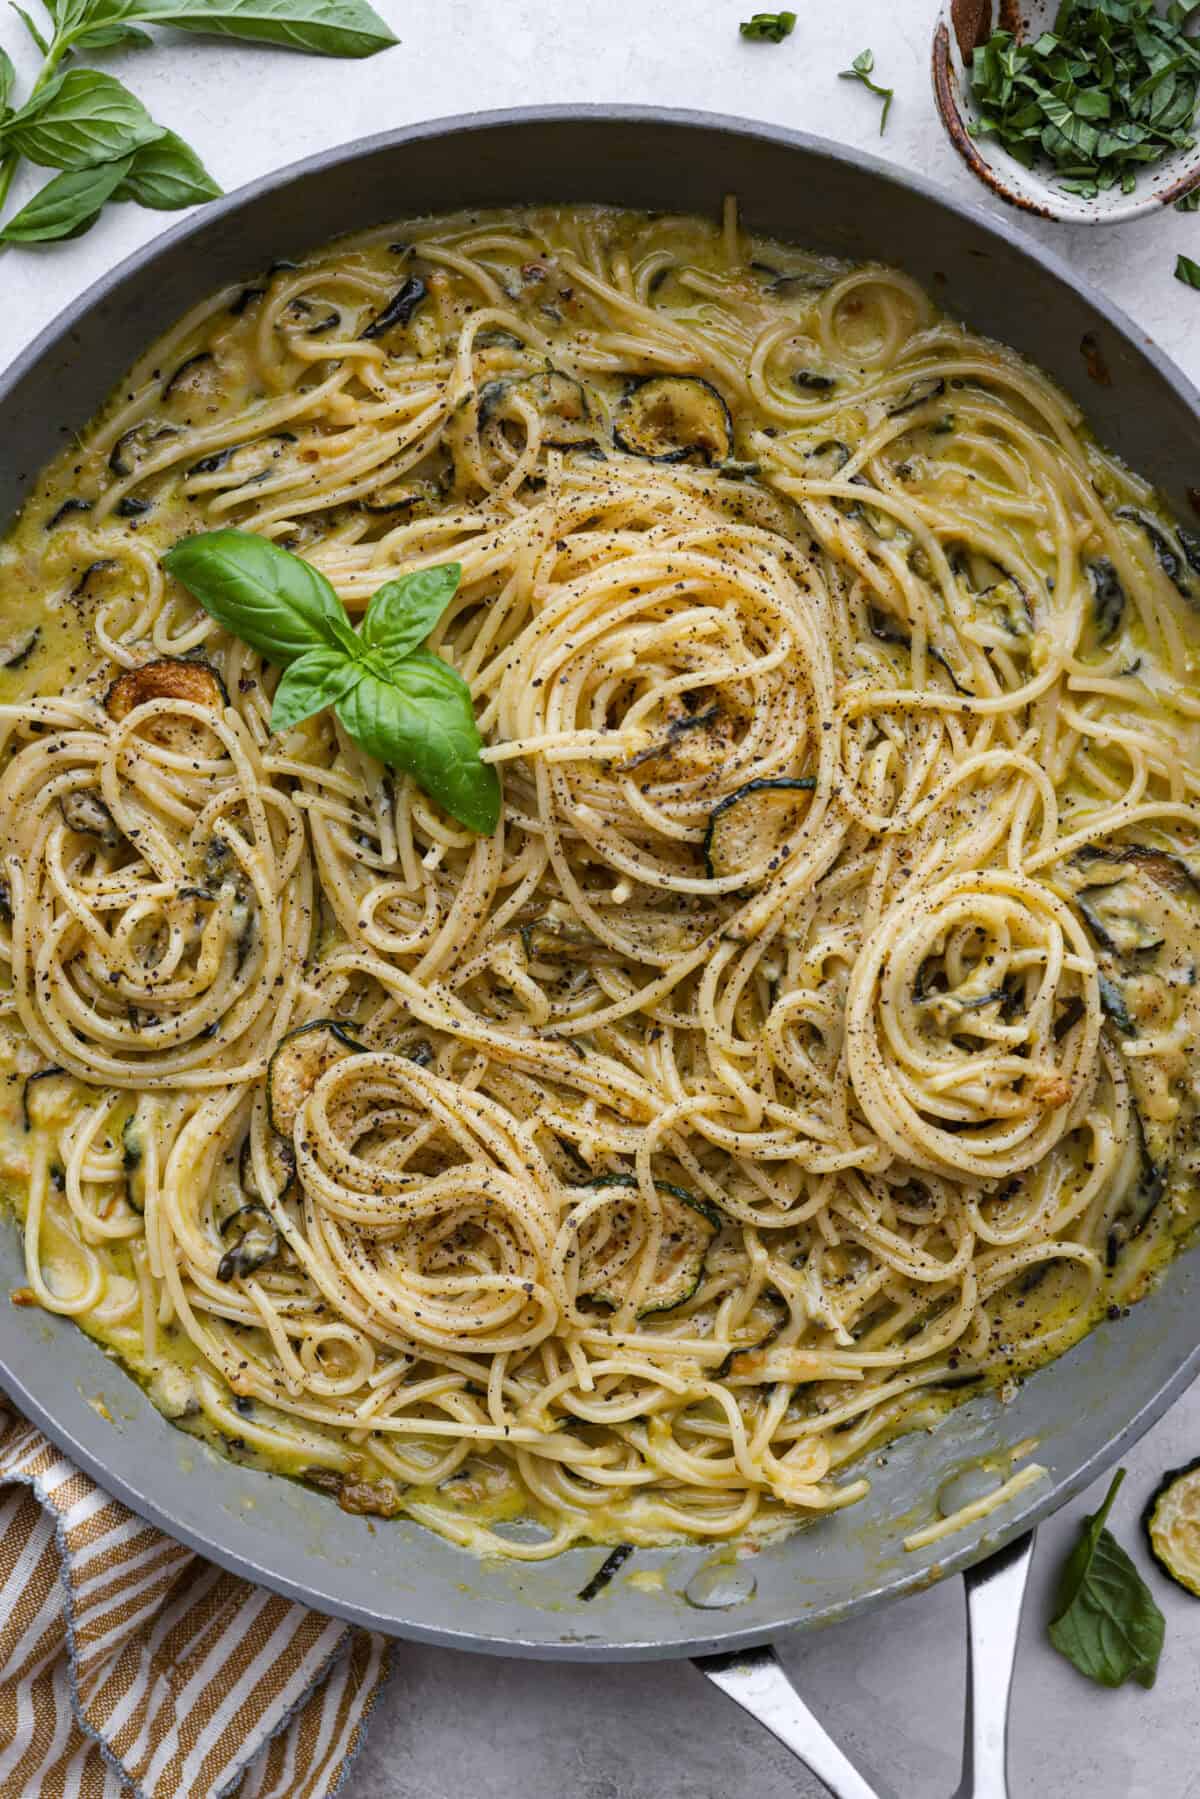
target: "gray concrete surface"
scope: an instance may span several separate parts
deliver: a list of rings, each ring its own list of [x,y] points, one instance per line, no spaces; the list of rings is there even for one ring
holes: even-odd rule
[[[926,69],[933,0],[840,0],[836,6],[800,5],[795,35],[781,47],[742,44],[735,29],[752,0],[608,0],[604,7],[541,0],[375,0],[401,37],[401,47],[366,63],[339,64],[186,40],[108,59],[160,119],[190,140],[227,188],[323,147],[425,116],[527,103],[616,100],[712,109],[794,125],[879,152],[961,191],[974,185],[940,135]],[[685,1666],[569,1667],[487,1660],[399,1645],[394,1674],[346,1799],[789,1799],[821,1791],[787,1754]],[[1027,1608],[1014,1697],[1013,1799],[1200,1799],[1200,1604],[1150,1573],[1169,1626],[1157,1687],[1107,1692],[1087,1685],[1045,1643],[1045,1624],[1055,1573],[1083,1511],[1095,1508],[1101,1489],[1088,1494],[1042,1530]],[[899,1799],[942,1799],[957,1783],[963,1671],[962,1596],[957,1582],[855,1623],[782,1645],[788,1667],[811,1705],[852,1754],[887,1777]],[[1195,379],[1200,379],[1200,296],[1171,279],[1177,250],[1200,258],[1200,215],[1165,214],[1114,229],[1033,226],[1128,309]],[[71,297],[169,220],[123,206],[86,237],[41,254],[7,252],[0,260],[0,361],[14,355]],[[1143,1565],[1136,1515],[1162,1470],[1200,1453],[1200,1389],[1194,1389],[1132,1455],[1114,1526]],[[866,45],[874,48],[879,78],[897,90],[886,137],[878,137],[878,102],[836,75]],[[0,41],[27,72],[33,53],[14,16],[0,15]]]

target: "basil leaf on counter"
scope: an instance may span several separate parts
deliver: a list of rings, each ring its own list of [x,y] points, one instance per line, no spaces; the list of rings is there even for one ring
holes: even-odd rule
[[[129,157],[92,168],[68,171],[54,177],[0,231],[0,243],[30,244],[54,241],[82,234],[94,223],[104,205],[125,177],[131,165]]]
[[[77,174],[134,157],[127,179],[114,184],[98,174],[90,182],[52,183],[0,233],[0,243],[40,242],[86,230],[108,198],[171,211],[213,198],[221,191],[193,151],[177,136],[155,123],[135,96],[111,75],[64,66],[78,51],[147,47],[154,41],[141,26],[148,24],[291,48],[332,57],[365,57],[398,41],[366,0],[43,0],[54,29],[49,40],[17,0],[9,0],[45,59],[25,105],[15,112],[8,104],[15,73],[11,60],[0,50],[0,212],[22,159]]]
[[[385,584],[372,597],[362,624],[361,635],[364,643],[391,661],[406,656],[425,640],[441,618],[461,581],[461,564],[451,563],[420,570]]]
[[[777,13],[754,13],[750,20],[741,22],[739,29],[741,36],[752,41],[765,41],[778,45],[791,35],[797,20],[794,12],[784,11]]]
[[[1200,289],[1200,264],[1185,255],[1181,254],[1177,256],[1174,273],[1177,280],[1190,287]]]
[[[360,632],[355,631],[328,580],[304,560],[249,532],[225,529],[184,539],[161,558],[166,571],[183,583],[217,621],[285,670],[273,700],[271,730],[279,733],[331,706],[348,734],[370,755],[413,776],[420,787],[470,830],[490,834],[498,823],[501,790],[497,772],[479,758],[482,747],[469,686],[452,667],[420,644],[436,626],[459,586],[462,568],[456,563],[419,570],[383,585],[372,598]]]
[[[1105,1524],[1126,1471],[1117,1471],[1100,1510],[1084,1520],[1079,1541],[1064,1566],[1057,1597],[1056,1613],[1048,1629],[1052,1644],[1085,1676],[1105,1686],[1116,1687],[1131,1678],[1148,1688],[1154,1683],[1165,1634],[1165,1619],[1129,1556],[1109,1533]]]
[[[53,81],[0,128],[0,142],[5,150],[14,150],[37,164],[68,170],[82,170],[123,157],[162,135],[162,130],[132,93],[112,76],[88,70],[72,70]]]
[[[839,72],[839,78],[859,81],[866,88],[884,101],[881,113],[879,131],[883,135],[894,94],[894,89],[879,85],[872,79],[875,66],[873,51],[868,48],[855,57],[850,68]]]
[[[388,26],[364,0],[99,0],[87,10],[88,23],[132,22],[167,25],[183,30],[272,44],[335,57],[367,57],[398,42]]]
[[[469,688],[460,675],[431,652],[419,648],[397,664],[386,682],[370,672],[335,705],[336,714],[350,735],[379,760],[411,774],[426,793],[472,831],[490,835],[499,819],[500,783],[495,769],[478,758],[481,744]]]
[[[273,662],[285,665],[311,648],[355,645],[358,641],[330,582],[316,568],[258,535],[229,528],[185,538],[163,556],[162,565],[192,593],[216,621]]]
[[[154,41],[149,34],[132,25],[114,24],[97,26],[94,30],[89,29],[80,36],[73,38],[72,47],[77,50],[91,50],[116,47],[139,48],[150,47]]]
[[[139,148],[134,154],[128,175],[113,196],[118,201],[132,200],[148,208],[160,210],[177,210],[220,195],[222,190],[209,174],[192,149],[173,132],[165,131],[160,138]]]
[[[50,53],[50,45],[39,29],[29,13],[13,0],[9,0],[13,10],[21,20],[35,43],[45,57]]]

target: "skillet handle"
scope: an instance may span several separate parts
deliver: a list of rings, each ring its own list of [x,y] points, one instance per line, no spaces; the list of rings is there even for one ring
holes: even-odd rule
[[[962,1778],[954,1799],[1008,1799],[1007,1768],[1007,1735],[1009,1702],[1024,1595],[1036,1537],[1032,1530],[985,1561],[967,1570],[964,1577],[968,1621],[967,1682]]]
[[[695,1658],[693,1665],[725,1694],[764,1726],[822,1781],[834,1799],[886,1799],[881,1790],[869,1784],[837,1746],[805,1704],[782,1668],[774,1647],[769,1645]]]
[[[964,1578],[968,1628],[967,1679],[962,1779],[953,1799],[1009,1799],[1006,1773],[1008,1709],[1023,1600],[1036,1534],[1029,1532],[984,1562],[968,1570]],[[824,1784],[834,1799],[887,1799],[883,1789],[868,1782],[846,1757],[805,1704],[785,1674],[773,1646],[695,1658],[693,1666],[774,1735]]]

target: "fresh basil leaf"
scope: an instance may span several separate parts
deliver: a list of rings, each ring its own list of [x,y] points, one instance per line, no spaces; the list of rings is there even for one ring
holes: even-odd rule
[[[122,21],[169,25],[182,30],[267,43],[335,57],[365,57],[396,44],[397,40],[387,25],[364,0],[95,0],[88,13],[90,23]]]
[[[319,647],[309,650],[289,664],[279,683],[274,696],[270,725],[272,732],[279,734],[345,697],[366,675],[366,669],[340,648]]]
[[[1174,273],[1177,280],[1190,287],[1200,289],[1200,264],[1185,255],[1181,254],[1177,256]]]
[[[1174,210],[1181,212],[1188,213],[1200,210],[1200,186],[1190,190],[1179,198],[1174,204]]]
[[[4,146],[41,165],[69,170],[82,170],[126,156],[163,133],[134,95],[112,76],[89,70],[71,70],[55,80],[9,120],[3,131]]]
[[[86,22],[93,9],[93,0],[42,0],[54,23],[57,34],[64,35],[71,32]]]
[[[128,171],[131,159],[125,158],[89,169],[74,170],[55,176],[0,231],[0,242],[31,243],[54,241],[81,234],[91,226]]]
[[[450,563],[416,571],[381,586],[370,600],[361,628],[361,636],[367,647],[380,653],[391,663],[406,656],[428,637],[439,621],[458,588],[461,578],[461,564]]]
[[[894,97],[894,90],[877,84],[872,78],[875,66],[873,53],[869,48],[856,55],[850,68],[839,72],[839,78],[859,81],[865,87],[884,101],[880,117],[880,136],[884,133],[891,104]]]
[[[335,706],[336,714],[352,738],[382,762],[411,774],[422,789],[458,821],[482,835],[494,832],[499,818],[500,784],[495,768],[479,760],[481,742],[469,688],[455,670],[428,651],[419,648],[397,665],[387,682],[370,672]]]
[[[161,558],[164,567],[179,580],[220,624],[274,662],[285,665],[308,650],[319,647],[340,647],[353,656],[359,644],[339,599],[325,577],[311,565],[258,535],[234,529],[223,529],[183,539]]]
[[[1131,1678],[1148,1688],[1154,1683],[1165,1634],[1165,1620],[1131,1559],[1106,1529],[1106,1521],[1124,1476],[1123,1468],[1116,1473],[1100,1511],[1084,1519],[1079,1540],[1065,1564],[1058,1591],[1055,1615],[1048,1629],[1052,1644],[1085,1676],[1105,1686],[1116,1687]]]
[[[77,50],[92,50],[115,47],[138,48],[150,47],[154,42],[149,34],[135,26],[120,24],[97,26],[72,39],[72,47]]]
[[[15,68],[7,52],[0,48],[0,113],[6,108],[15,78]]]
[[[208,173],[193,150],[173,132],[167,131],[160,138],[142,147],[134,154],[129,173],[114,196],[117,201],[132,200],[145,207],[161,210],[177,210],[220,196],[222,190]]]
[[[9,0],[12,9],[21,20],[43,56],[47,56],[50,51],[50,45],[28,12],[13,0]]]

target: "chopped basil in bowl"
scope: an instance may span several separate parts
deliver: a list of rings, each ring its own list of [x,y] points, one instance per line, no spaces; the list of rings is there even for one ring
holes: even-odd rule
[[[1200,18],[1195,0],[1033,0],[1018,21],[991,0],[944,0],[934,38],[933,75],[938,110],[951,141],[969,167],[999,198],[1037,215],[1074,223],[1116,223],[1176,202],[1200,181],[1196,115],[1200,99],[1200,40],[1189,21]]]

